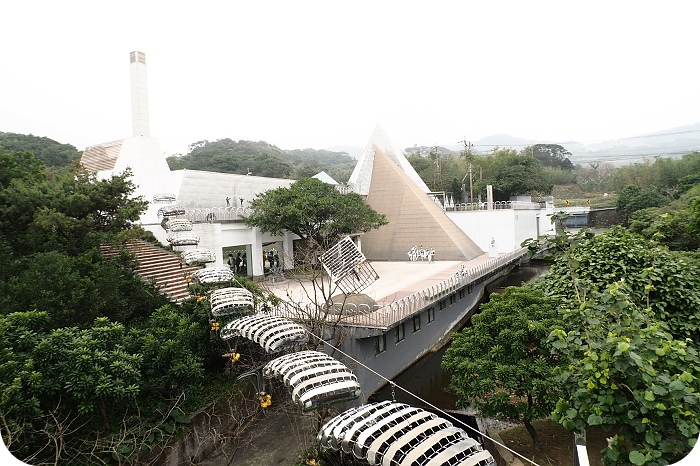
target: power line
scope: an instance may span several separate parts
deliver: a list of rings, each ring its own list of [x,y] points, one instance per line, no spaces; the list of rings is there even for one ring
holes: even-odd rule
[[[327,342],[320,337],[312,333],[310,330],[306,329],[306,331],[320,342],[328,345],[338,352],[378,377],[393,387],[398,388],[408,395],[412,396],[416,399],[435,410],[443,414],[460,425],[463,425],[479,435],[486,437],[495,444],[504,448],[532,465],[539,466],[538,464],[500,442],[464,423],[453,415],[436,406],[405,388],[397,384],[353,357],[331,344]]]

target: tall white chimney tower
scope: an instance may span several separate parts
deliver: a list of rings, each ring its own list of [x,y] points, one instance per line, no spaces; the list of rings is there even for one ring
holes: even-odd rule
[[[134,51],[130,55],[131,92],[132,110],[132,119],[133,137],[137,136],[150,137],[148,98],[146,61],[144,52]]]

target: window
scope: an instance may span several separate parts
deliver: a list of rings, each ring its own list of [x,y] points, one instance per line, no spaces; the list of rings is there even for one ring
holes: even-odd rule
[[[446,308],[447,304],[445,299],[443,299],[439,301],[439,310],[442,310]]]
[[[453,294],[451,294],[449,298],[450,298],[450,304],[455,304],[456,300],[456,296],[453,292]]]
[[[462,287],[459,291],[459,299],[463,299],[465,296],[465,289],[463,288]]]
[[[382,334],[376,337],[376,341],[375,346],[376,354],[382,353],[382,352],[386,351],[386,333],[382,333]]]
[[[405,323],[403,322],[396,327],[395,342],[397,343],[405,339]]]
[[[419,314],[413,317],[413,331],[416,332],[420,330],[421,326],[421,321],[420,314]]]
[[[434,307],[430,307],[427,312],[427,319],[428,323],[429,323],[435,320],[435,318]]]

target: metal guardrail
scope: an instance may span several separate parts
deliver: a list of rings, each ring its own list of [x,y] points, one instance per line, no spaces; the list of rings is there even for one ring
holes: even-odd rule
[[[217,221],[228,221],[243,220],[250,211],[248,207],[213,207],[211,208],[205,208],[187,209],[185,213],[179,217],[189,220],[193,223],[211,223]]]
[[[542,209],[546,207],[546,203],[542,202],[509,201],[493,201],[493,210],[518,209]],[[477,211],[488,210],[488,204],[485,202],[477,202],[473,203],[455,203],[452,208],[446,208],[446,210],[459,211]]]
[[[385,330],[409,318],[460,289],[501,268],[519,259],[527,253],[527,248],[519,248],[480,265],[468,269],[464,267],[448,278],[438,283],[393,302],[385,306],[372,309],[367,305],[344,305],[346,311],[343,316],[330,315],[326,318],[342,325]],[[319,319],[325,315],[324,309],[314,303],[309,303],[302,309],[290,303],[282,303],[272,314],[282,316],[296,320]]]

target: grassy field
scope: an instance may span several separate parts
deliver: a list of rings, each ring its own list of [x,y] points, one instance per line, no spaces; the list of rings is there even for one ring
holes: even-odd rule
[[[560,208],[567,207],[566,202],[568,199],[570,207],[585,206],[589,206],[593,208],[608,207],[614,207],[617,200],[617,193],[589,192],[583,192],[577,185],[558,185],[554,187],[552,194],[554,199],[555,207]]]

